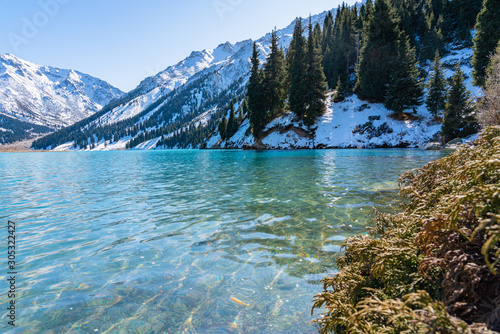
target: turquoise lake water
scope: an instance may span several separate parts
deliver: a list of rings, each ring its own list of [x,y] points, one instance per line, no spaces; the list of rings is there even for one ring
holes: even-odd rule
[[[398,208],[397,179],[404,171],[419,167],[444,155],[441,151],[395,150],[376,150],[273,151],[269,152],[239,151],[187,151],[0,154],[0,222],[4,227],[9,219],[17,224],[16,328],[7,325],[7,229],[1,229],[0,258],[0,332],[17,333],[317,333],[310,314],[313,296],[321,291],[320,278],[336,272],[335,262],[345,238],[362,233],[373,217],[372,206],[386,212]]]

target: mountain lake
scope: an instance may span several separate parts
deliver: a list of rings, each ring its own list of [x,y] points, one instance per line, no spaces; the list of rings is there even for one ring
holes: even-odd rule
[[[373,206],[383,212],[394,212],[399,208],[398,177],[404,172],[445,156],[445,152],[410,149],[376,149],[370,150],[238,151],[200,151],[194,150],[0,154],[0,222],[6,226],[9,220],[16,224],[15,299],[9,298],[7,255],[8,229],[2,229],[0,283],[1,333],[317,333],[316,327],[310,322],[320,314],[311,315],[312,299],[322,289],[321,278],[336,272],[336,262],[346,238],[364,233],[374,215]],[[11,300],[15,300],[16,312],[15,327],[7,325],[7,309]]]

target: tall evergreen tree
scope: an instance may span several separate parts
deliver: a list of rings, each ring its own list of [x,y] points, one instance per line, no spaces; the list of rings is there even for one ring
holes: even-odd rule
[[[334,102],[336,103],[344,101],[347,95],[346,90],[340,78],[340,76],[337,81],[337,84],[335,89],[335,93],[333,99]]]
[[[219,124],[218,129],[220,136],[222,140],[226,140],[227,138],[227,127],[228,123],[226,118],[224,115],[223,117]]]
[[[341,18],[343,9],[339,6],[337,10],[336,16],[333,24],[330,28],[329,40],[327,42],[327,48],[324,53],[323,64],[324,71],[328,82],[329,87],[334,87],[335,81],[339,75],[343,74],[345,68],[343,64],[345,63],[343,57],[342,52],[339,46],[339,42],[341,37]]]
[[[333,40],[333,28],[334,20],[333,15],[331,11],[329,11],[326,16],[324,21],[322,35],[323,33],[322,44],[322,54],[325,55],[327,51],[327,47],[331,49],[331,44]]]
[[[248,106],[248,102],[246,98],[245,98],[243,102],[242,109],[243,118],[248,117],[249,111]]]
[[[227,126],[226,135],[228,139],[230,138],[237,132],[239,125],[235,115],[234,105],[234,101],[230,101],[230,114]]]
[[[352,10],[344,4],[342,7],[339,7],[333,28],[330,36],[331,40],[327,43],[328,47],[324,53],[323,65],[326,78],[329,87],[334,88],[337,80],[340,75],[343,84],[348,85],[355,64],[357,60],[358,34],[357,33],[358,25],[363,23],[360,19],[358,22],[357,9]]]
[[[392,69],[392,65],[391,60],[398,56],[398,49],[397,45],[400,37],[399,21],[397,16],[390,6],[387,0],[376,0],[373,13],[368,14],[369,18],[363,29],[363,44],[357,69],[357,81],[355,89],[362,98],[367,98],[379,101],[383,101],[386,94],[386,89],[387,85],[390,81],[390,76]]]
[[[321,64],[321,59],[319,54],[319,50],[315,47],[315,37],[313,33],[313,27],[310,17],[309,22],[309,35],[307,43],[306,68],[306,76],[305,78],[306,90],[304,98],[304,104],[307,108],[304,117],[304,122],[309,125],[314,124],[315,120],[325,111],[326,107],[325,102],[326,96],[325,94],[327,87],[325,76]]]
[[[298,117],[302,119],[306,113],[306,108],[305,97],[307,93],[306,87],[307,83],[305,82],[307,69],[306,60],[306,41],[303,35],[302,19],[298,18],[296,22],[289,52],[287,56],[289,67],[290,88],[289,95],[289,102],[290,108]]]
[[[342,16],[341,21],[340,35],[339,46],[343,56],[344,62],[344,67],[343,71],[345,76],[343,81],[349,85],[349,79],[352,69],[355,64],[356,59],[357,47],[357,30],[356,26],[357,22],[357,12],[346,8]]]
[[[386,108],[400,114],[405,110],[412,108],[415,112],[415,107],[422,104],[423,90],[422,80],[419,77],[419,73],[416,60],[415,49],[410,46],[409,38],[402,32],[401,38],[398,42],[398,57],[392,63],[392,70],[390,76],[390,81],[388,85],[385,103]]]
[[[444,2],[444,12],[443,16],[444,20],[443,27],[443,34],[446,42],[461,45],[466,47],[471,46],[472,37],[470,31],[474,26],[478,14],[481,9],[482,1],[484,0],[448,0]]]
[[[261,130],[265,127],[266,121],[265,99],[265,95],[263,91],[263,72],[260,68],[259,52],[256,43],[253,44],[253,52],[251,60],[252,66],[251,73],[247,90],[247,95],[250,123],[252,131],[255,138],[259,137]]]
[[[370,21],[370,15],[373,13],[374,9],[373,3],[372,0],[366,0],[366,4],[365,9],[363,16],[363,20],[366,24],[367,23]]]
[[[315,42],[315,48],[319,49],[320,51],[322,48],[323,40],[323,36],[320,24],[318,23],[316,23],[313,33]]]
[[[415,47],[419,46],[416,40],[422,35],[425,28],[425,18],[423,9],[424,5],[424,0],[391,0],[391,3],[400,19],[399,24],[400,30],[402,31],[409,37],[411,46]]]
[[[286,96],[287,98],[287,75],[284,54],[279,45],[279,39],[277,36],[276,31],[273,31],[271,41],[271,51],[266,61],[264,72],[264,89],[266,101],[266,111],[270,111],[270,117],[274,117],[284,111]]]
[[[445,47],[444,38],[442,30],[443,26],[443,6],[444,8],[443,0],[427,0],[424,13],[425,17],[425,25],[423,33],[422,42],[420,48],[421,49],[419,58],[424,62],[433,58],[437,49],[441,55],[445,52]]]
[[[451,80],[451,86],[447,96],[447,101],[444,112],[442,131],[444,141],[447,142],[455,138],[464,137],[473,133],[478,129],[474,119],[474,109],[471,100],[470,93],[467,89],[464,82],[465,76],[460,67],[459,63]]]
[[[480,86],[484,86],[485,82],[485,72],[488,65],[490,56],[494,51],[500,39],[500,1],[496,0],[484,0],[483,7],[478,16],[475,28],[477,31],[474,41],[474,52],[472,64],[474,69],[473,73],[474,83]]]
[[[436,51],[433,67],[433,71],[427,86],[428,90],[428,93],[426,101],[426,106],[433,116],[438,116],[444,111],[446,104],[447,85],[446,80],[444,76],[444,70],[440,60],[439,53],[440,52]]]

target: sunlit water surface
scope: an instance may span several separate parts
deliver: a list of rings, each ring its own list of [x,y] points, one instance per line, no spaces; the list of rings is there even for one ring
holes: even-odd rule
[[[2,229],[0,282],[0,332],[24,333],[316,333],[316,328],[311,323],[311,300],[321,289],[320,278],[336,272],[335,262],[347,237],[363,233],[373,215],[372,206],[390,212],[398,208],[397,178],[403,172],[441,157],[444,153],[415,150],[327,150],[323,151],[264,152],[242,151],[190,151],[0,154],[0,222],[3,226],[9,219],[17,222],[17,317],[15,329],[7,325],[6,310],[7,302],[6,261],[7,229]]]

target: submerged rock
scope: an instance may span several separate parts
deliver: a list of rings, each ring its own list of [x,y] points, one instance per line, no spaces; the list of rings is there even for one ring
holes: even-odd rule
[[[457,149],[458,147],[459,146],[463,144],[463,140],[461,138],[457,138],[448,142],[443,148],[446,149]]]
[[[425,150],[440,150],[442,148],[440,143],[436,142],[431,142],[427,144],[424,147]]]

